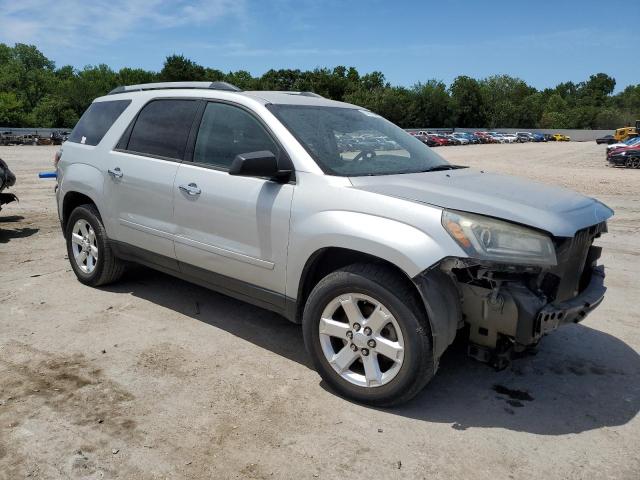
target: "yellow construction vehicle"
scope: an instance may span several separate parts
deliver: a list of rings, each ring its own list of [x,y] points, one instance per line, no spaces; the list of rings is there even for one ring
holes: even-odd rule
[[[623,127],[616,129],[615,134],[614,132],[614,137],[617,142],[621,142],[626,140],[630,138],[638,136],[640,131],[640,120],[636,120],[636,127],[629,126]]]

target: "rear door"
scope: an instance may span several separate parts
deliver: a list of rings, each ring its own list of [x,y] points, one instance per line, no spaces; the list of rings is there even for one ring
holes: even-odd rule
[[[232,176],[227,173],[235,156],[241,153],[268,150],[279,156],[281,148],[263,123],[250,111],[238,105],[219,102],[208,102],[204,111],[193,150],[192,162],[186,160],[178,168],[174,190],[174,216],[178,231],[175,240],[176,255],[184,272],[222,288],[273,304],[284,300],[286,258],[288,241],[290,211],[294,185],[277,183],[268,179]]]
[[[153,99],[143,107],[115,149],[109,155],[107,179],[105,183],[105,192],[110,216],[113,220],[111,237],[115,240],[152,254],[144,259],[163,266],[177,268],[173,239],[176,229],[173,220],[173,185],[178,167],[184,156],[188,140],[200,102],[195,99],[162,99]]]

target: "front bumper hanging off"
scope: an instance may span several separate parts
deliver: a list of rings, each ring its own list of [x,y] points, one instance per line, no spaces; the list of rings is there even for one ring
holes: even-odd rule
[[[541,309],[537,317],[535,325],[537,333],[543,334],[556,329],[559,325],[570,323],[577,323],[581,321],[602,302],[606,289],[604,285],[605,271],[603,265],[592,268],[590,283],[584,291],[574,298],[560,303],[556,305],[550,304]]]
[[[491,363],[499,369],[507,365],[512,351],[523,351],[526,347],[537,344],[542,336],[565,324],[580,322],[602,302],[606,289],[603,283],[605,275],[603,266],[592,267],[589,284],[576,296],[563,302],[547,303],[544,297],[536,295],[523,284],[516,283],[506,284],[497,291],[466,284],[460,285],[463,299],[462,309],[465,321],[470,326],[469,339],[469,355],[479,360]]]

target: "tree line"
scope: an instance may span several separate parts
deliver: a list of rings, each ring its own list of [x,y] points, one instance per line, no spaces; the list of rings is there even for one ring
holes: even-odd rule
[[[226,73],[220,70],[203,66],[181,55],[168,55],[160,72],[128,67],[116,71],[104,64],[76,69],[71,66],[58,67],[33,45],[16,44],[12,47],[0,42],[0,126],[23,127],[53,127],[72,128],[93,99],[106,93],[117,86],[160,81],[226,81],[244,90],[280,90],[311,91],[331,99],[353,103],[367,108],[406,128],[415,127],[547,128],[610,129],[631,124],[640,117],[640,84],[631,85],[614,95],[615,79],[604,73],[598,73],[579,83],[567,82],[540,91],[520,79],[505,75],[495,75],[480,79],[460,75],[449,85],[435,78],[409,87],[392,86],[380,71],[362,74],[352,67],[340,66],[303,71],[296,69],[269,70],[258,78],[243,70]]]

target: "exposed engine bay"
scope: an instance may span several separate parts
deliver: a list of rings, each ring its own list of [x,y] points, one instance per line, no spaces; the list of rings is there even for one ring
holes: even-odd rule
[[[439,312],[429,312],[431,318],[436,315],[447,318],[449,328],[444,331],[438,321],[431,321],[435,340],[443,349],[446,337],[452,342],[450,324],[457,324],[458,328],[469,326],[469,355],[478,360],[489,363],[499,369],[508,366],[512,353],[521,352],[538,343],[541,337],[564,324],[581,322],[602,301],[606,288],[603,284],[605,275],[603,266],[597,266],[602,249],[593,245],[593,241],[607,230],[606,221],[579,231],[572,238],[553,238],[558,264],[552,267],[528,266],[519,266],[479,261],[467,258],[446,258],[434,269],[424,275],[422,281],[418,283],[426,303],[431,302],[437,310],[439,302],[443,305]],[[440,302],[432,292],[447,283],[443,273],[453,281],[443,289],[450,291],[445,295],[452,296],[452,284],[459,299],[459,312],[451,312],[451,303],[444,301]],[[450,304],[448,310],[444,307],[446,302]]]

